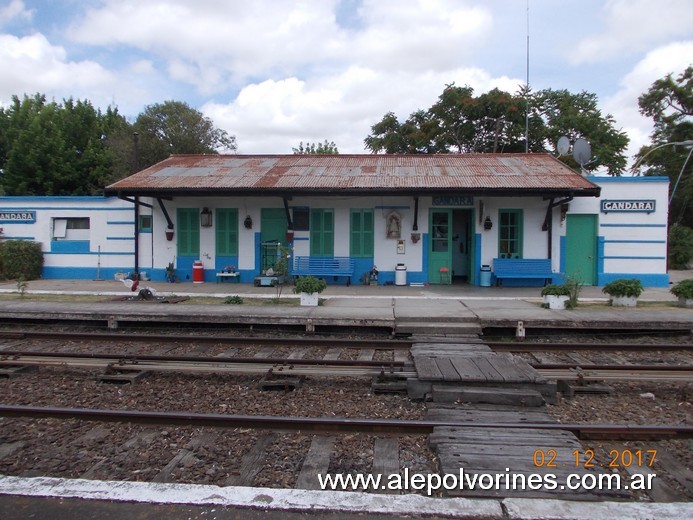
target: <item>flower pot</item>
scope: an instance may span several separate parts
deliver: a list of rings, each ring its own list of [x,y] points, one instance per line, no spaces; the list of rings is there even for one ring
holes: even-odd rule
[[[678,297],[678,305],[681,307],[693,307],[693,298]]]
[[[563,295],[544,295],[544,303],[549,305],[549,309],[560,310],[564,310],[566,307],[566,303],[569,299],[569,296]]]
[[[300,292],[300,306],[318,306],[319,297],[319,293],[308,293]]]
[[[637,307],[637,297],[629,296],[611,296],[611,306]]]
[[[165,234],[167,241],[172,241],[174,236],[174,231],[172,230],[167,230],[166,229]]]

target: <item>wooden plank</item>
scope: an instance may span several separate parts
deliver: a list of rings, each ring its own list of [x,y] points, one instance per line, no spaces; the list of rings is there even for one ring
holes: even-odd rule
[[[359,352],[357,359],[359,361],[370,361],[372,360],[374,355],[375,355],[375,349],[361,349]]]
[[[520,422],[531,423],[554,423],[555,419],[551,418],[546,412],[536,411],[527,411],[523,413],[515,412],[504,412],[500,411],[494,414],[493,412],[484,412],[477,410],[470,409],[450,410],[443,410],[429,409],[426,414],[427,420],[433,420],[463,422],[488,423],[516,423]]]
[[[301,348],[303,349],[298,349],[292,350],[292,351],[287,357],[287,359],[303,359],[305,356],[309,351],[309,349],[305,348]]]
[[[239,349],[234,347],[228,349],[223,352],[218,354],[214,357],[227,358],[235,357],[239,351]]]
[[[410,355],[408,350],[398,349],[397,348],[394,352],[394,361],[397,362],[406,362],[410,360]]]
[[[310,447],[302,466],[295,485],[295,489],[305,489],[320,490],[318,474],[327,474],[329,468],[330,458],[336,438],[324,436],[314,436]]]
[[[342,348],[329,348],[323,358],[325,360],[338,360],[340,357],[343,350]]]
[[[433,358],[425,357],[414,357],[414,363],[418,378],[423,381],[438,381],[443,380],[443,376]]]
[[[195,458],[194,452],[190,450],[200,447],[205,444],[210,444],[216,436],[216,434],[207,433],[196,436],[189,443],[190,449],[181,449],[169,462],[152,480],[152,482],[170,482],[173,471],[180,465],[190,462],[194,462]]]
[[[231,475],[226,481],[226,486],[252,486],[256,476],[262,468],[266,454],[267,447],[275,440],[275,435],[270,433],[259,437],[249,452],[244,455],[241,460],[240,467],[237,474]]]
[[[488,383],[503,383],[505,380],[502,371],[495,369],[494,363],[498,356],[496,356],[483,358],[479,357],[472,358],[471,360],[484,375]]]
[[[375,475],[381,475],[384,482],[388,475],[399,474],[400,470],[399,455],[399,442],[397,438],[379,438],[375,440],[374,449],[372,473]],[[390,489],[375,489],[374,493],[400,494],[398,490]]]
[[[268,347],[264,347],[259,350],[255,353],[253,357],[256,358],[271,358],[276,348],[275,346],[270,346]]]
[[[481,372],[474,362],[468,358],[452,358],[450,361],[460,375],[460,380],[466,383],[469,382],[486,382],[487,379],[483,372]]]
[[[449,358],[437,358],[436,363],[443,377],[443,381],[460,381],[460,375],[453,365]]]
[[[693,472],[686,467],[683,463],[664,449],[658,446],[657,449],[657,458],[655,459],[654,466],[655,471],[660,467],[664,466],[668,476],[675,480],[685,489],[690,493],[693,491]]]

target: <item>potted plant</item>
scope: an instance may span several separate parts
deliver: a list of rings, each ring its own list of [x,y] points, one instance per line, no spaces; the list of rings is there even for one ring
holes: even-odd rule
[[[676,285],[670,289],[670,292],[676,296],[679,300],[679,305],[685,307],[693,307],[693,279],[685,279],[680,282]]]
[[[616,306],[620,306],[635,307],[637,304],[637,298],[643,293],[643,287],[639,279],[625,279],[621,278],[613,281],[607,284],[603,287],[602,292],[611,295],[611,305]]]
[[[322,279],[318,279],[312,276],[307,276],[305,277],[300,277],[296,280],[293,292],[300,295],[302,306],[318,306],[318,294],[324,291],[327,286],[326,282]]]
[[[541,292],[545,306],[547,304],[549,309],[561,310],[566,308],[566,302],[570,299],[571,293],[570,288],[566,285],[556,285],[552,284],[544,287]]]
[[[166,268],[165,277],[165,279],[170,283],[174,283],[177,281],[177,277],[175,273],[175,269],[174,264],[173,262],[169,262]]]

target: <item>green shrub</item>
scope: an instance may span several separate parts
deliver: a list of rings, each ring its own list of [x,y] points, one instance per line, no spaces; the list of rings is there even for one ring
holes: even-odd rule
[[[569,296],[571,295],[569,287],[566,285],[556,285],[552,284],[544,287],[541,292],[542,296],[552,295],[553,296]]]
[[[296,280],[294,289],[293,290],[295,294],[304,293],[311,294],[316,293],[320,293],[324,291],[327,286],[326,282],[322,279],[318,279],[312,276],[308,276],[304,277],[300,277]]]
[[[693,279],[685,279],[680,282],[669,290],[669,291],[677,297],[687,299],[693,299]]]
[[[225,305],[226,304],[240,305],[244,303],[242,298],[238,295],[234,295],[234,296],[227,297],[224,301]]]
[[[40,278],[44,260],[40,243],[22,240],[5,240],[0,245],[0,277],[4,279],[15,279],[32,280]]]
[[[668,260],[670,269],[686,269],[693,256],[693,229],[679,224],[675,224],[669,229],[668,244]]]
[[[618,279],[606,284],[601,291],[614,297],[639,297],[642,293],[644,289],[639,279]]]

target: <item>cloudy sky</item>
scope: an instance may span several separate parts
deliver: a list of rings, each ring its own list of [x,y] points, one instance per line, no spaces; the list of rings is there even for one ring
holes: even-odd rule
[[[470,85],[478,95],[495,87],[514,93],[526,81],[528,25],[530,45],[529,83],[534,90],[549,88],[596,93],[602,112],[614,115],[617,127],[629,133],[631,154],[648,141],[652,123],[638,114],[637,99],[656,80],[671,72],[677,75],[693,62],[693,3],[689,0],[177,0],[0,0],[0,104],[6,105],[13,95],[44,93],[58,101],[68,97],[87,99],[100,109],[112,105],[132,121],[148,105],[169,100],[185,101],[237,138],[239,153],[290,153],[299,142],[335,141],[341,153],[364,153],[363,141],[372,126],[391,110],[403,121],[415,110],[431,107],[446,84]]]

